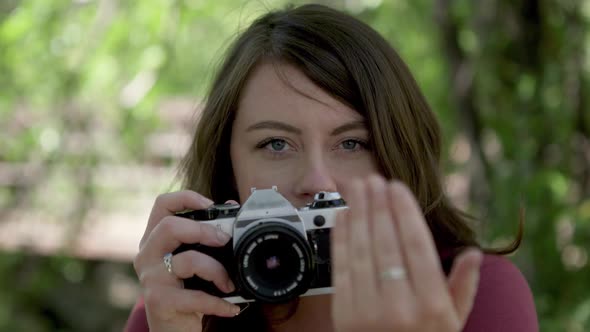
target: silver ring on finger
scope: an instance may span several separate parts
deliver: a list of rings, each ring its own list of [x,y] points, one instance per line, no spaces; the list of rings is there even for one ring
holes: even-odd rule
[[[163,256],[163,262],[167,271],[171,274],[174,274],[172,268],[172,261],[173,255],[172,253],[168,253]]]
[[[407,274],[406,269],[402,266],[393,266],[381,272],[380,276],[382,280],[401,280],[406,278]]]

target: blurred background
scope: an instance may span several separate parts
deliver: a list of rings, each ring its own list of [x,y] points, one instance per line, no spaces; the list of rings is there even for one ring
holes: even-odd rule
[[[120,331],[140,291],[131,265],[153,201],[158,194],[177,189],[175,166],[187,147],[194,120],[215,68],[230,40],[260,14],[287,3],[281,0],[165,0],[143,1],[93,0],[0,0],[0,331]],[[412,69],[444,128],[447,190],[455,202],[478,218],[477,228],[483,244],[495,246],[510,242],[517,230],[520,206],[526,209],[525,239],[519,251],[510,257],[526,275],[534,294],[542,331],[590,331],[590,269],[588,263],[590,229],[590,0],[332,0],[316,1],[350,12],[378,30],[396,47]]]

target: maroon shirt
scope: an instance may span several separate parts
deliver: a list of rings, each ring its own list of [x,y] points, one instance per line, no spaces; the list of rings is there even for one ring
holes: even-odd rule
[[[503,257],[491,255],[485,255],[482,265],[479,285],[473,308],[463,332],[535,332],[539,331],[536,312],[531,292],[525,279],[521,273],[510,261]],[[149,332],[143,300],[141,298],[133,309],[125,328],[125,332]]]

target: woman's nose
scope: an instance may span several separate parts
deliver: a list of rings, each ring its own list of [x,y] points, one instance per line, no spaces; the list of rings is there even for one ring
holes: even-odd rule
[[[315,159],[307,163],[300,173],[299,178],[295,186],[295,194],[299,197],[308,200],[312,199],[315,194],[320,191],[329,191],[333,192],[337,191],[337,185],[332,171],[320,160]]]

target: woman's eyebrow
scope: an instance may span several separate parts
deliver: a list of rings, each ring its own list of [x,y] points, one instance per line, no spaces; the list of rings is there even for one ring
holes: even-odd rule
[[[291,125],[283,122],[277,121],[264,121],[253,124],[246,129],[246,132],[250,132],[256,130],[269,129],[280,130],[300,135],[302,134],[302,130]],[[336,136],[348,131],[352,130],[361,129],[367,129],[366,122],[364,121],[358,120],[356,121],[348,122],[334,129],[330,134],[330,136]]]
[[[347,123],[346,123],[334,129],[330,134],[332,136],[336,136],[351,130],[362,129],[366,130],[367,128],[366,122],[361,120],[356,120],[358,121],[354,121]]]
[[[250,126],[246,129],[246,132],[263,129],[272,129],[286,131],[299,135],[303,134],[301,130],[289,124],[277,121],[264,121],[256,123]]]

